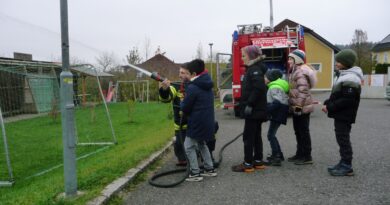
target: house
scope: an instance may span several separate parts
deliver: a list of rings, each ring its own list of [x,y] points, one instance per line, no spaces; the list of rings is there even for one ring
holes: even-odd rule
[[[154,56],[141,64],[138,64],[137,66],[146,70],[150,72],[156,72],[160,74],[160,75],[169,79],[172,81],[179,81],[179,74],[180,64],[177,64],[163,55],[159,53]],[[130,66],[124,65],[126,66],[122,66],[122,67],[125,72],[134,71]],[[142,74],[137,74],[138,77],[142,77]]]
[[[377,44],[371,49],[372,53],[373,59],[378,64],[390,64],[390,34],[387,36],[381,41]]]
[[[312,65],[317,71],[317,76],[318,80],[317,84],[314,89],[317,90],[330,90],[333,84],[333,77],[334,55],[341,50],[335,46],[331,43],[308,27],[301,25],[304,29],[304,38],[306,57],[306,63]],[[274,27],[274,31],[283,30],[287,26],[291,28],[300,25],[300,24],[289,19],[285,19]]]

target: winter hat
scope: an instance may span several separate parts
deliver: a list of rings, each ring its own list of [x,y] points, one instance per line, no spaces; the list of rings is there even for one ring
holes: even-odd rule
[[[199,59],[194,59],[196,60],[193,60],[187,63],[187,67],[190,73],[196,73],[197,75],[201,73],[205,70],[205,65],[203,60]]]
[[[248,56],[249,60],[251,60],[255,59],[260,56],[262,55],[262,51],[261,48],[255,45],[248,45],[250,46],[242,47],[243,51],[245,51]]]
[[[270,81],[271,81],[271,82],[276,80],[282,77],[283,76],[282,72],[278,69],[272,69],[268,70],[265,74],[266,78]]]
[[[292,57],[294,60],[296,65],[297,64],[304,64],[305,56],[305,52],[301,50],[297,49],[293,51],[289,54],[289,57]]]
[[[346,49],[341,51],[335,56],[335,60],[343,65],[348,68],[351,68],[354,64],[357,58],[357,55],[355,51],[351,49]]]

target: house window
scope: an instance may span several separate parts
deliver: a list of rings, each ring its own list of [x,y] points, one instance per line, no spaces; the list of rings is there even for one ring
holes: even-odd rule
[[[376,57],[376,62],[379,63],[380,63],[380,53],[378,53]]]
[[[322,63],[310,63],[311,66],[318,72],[322,72]]]
[[[384,55],[384,62],[382,63],[389,63],[388,60],[388,52],[385,52]]]

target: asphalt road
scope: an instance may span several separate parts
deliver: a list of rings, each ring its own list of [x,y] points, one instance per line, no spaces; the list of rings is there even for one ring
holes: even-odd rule
[[[334,134],[333,120],[328,118],[320,110],[319,105],[311,117],[312,153],[314,164],[300,166],[284,161],[281,167],[268,167],[264,170],[251,173],[236,173],[231,171],[230,166],[243,162],[243,144],[241,138],[227,148],[224,153],[224,160],[218,171],[218,176],[213,178],[205,178],[203,182],[185,182],[176,187],[167,189],[152,187],[146,182],[140,184],[135,190],[122,194],[124,204],[390,204],[390,102],[382,99],[362,99],[359,110],[356,124],[352,126],[351,139],[354,153],[353,166],[355,173],[354,177],[331,177],[327,171],[327,166],[337,163],[339,159],[338,147]],[[243,120],[235,119],[231,110],[216,110],[216,116],[220,125],[217,141],[217,150],[225,143],[243,131]],[[277,135],[283,151],[286,157],[294,155],[296,148],[296,142],[292,126],[292,122],[289,117],[287,126],[281,126]],[[159,171],[173,169],[175,160],[173,153],[169,153],[162,167]],[[264,122],[262,135],[264,147],[264,155],[270,154],[270,147],[266,135],[268,124]],[[321,102],[329,93],[320,93],[315,95]],[[169,177],[163,180],[175,180],[179,175]]]

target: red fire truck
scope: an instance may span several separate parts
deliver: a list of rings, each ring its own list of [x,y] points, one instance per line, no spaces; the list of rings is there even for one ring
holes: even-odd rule
[[[305,51],[304,40],[304,34],[302,25],[290,29],[287,25],[282,31],[275,31],[270,27],[264,27],[263,29],[261,24],[251,24],[249,25],[238,25],[238,30],[234,31],[233,35],[232,54],[232,95],[233,103],[230,105],[234,107],[235,115],[239,117],[239,106],[241,94],[241,84],[245,71],[245,67],[241,58],[241,48],[250,45],[256,45],[262,48],[263,53],[266,57],[264,61],[268,69],[280,69],[287,77],[288,73],[288,54],[293,50],[298,48]]]

